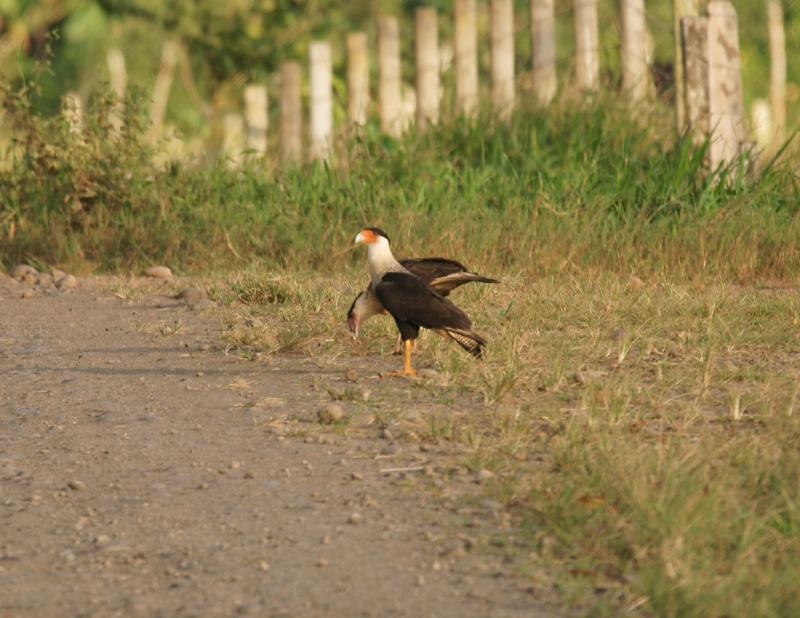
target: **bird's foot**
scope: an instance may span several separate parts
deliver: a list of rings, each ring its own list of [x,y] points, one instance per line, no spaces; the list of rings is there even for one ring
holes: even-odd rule
[[[401,370],[389,371],[381,373],[381,377],[417,377],[417,371],[412,368],[409,370],[405,369]]]

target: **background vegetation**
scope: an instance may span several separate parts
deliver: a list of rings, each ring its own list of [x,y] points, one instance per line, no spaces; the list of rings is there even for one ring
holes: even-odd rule
[[[375,320],[364,329],[363,348],[353,347],[342,327],[343,314],[363,276],[363,256],[348,251],[354,233],[365,223],[386,228],[400,256],[439,254],[461,258],[474,269],[503,278],[504,285],[460,291],[458,299],[492,343],[480,365],[434,338],[421,342],[420,363],[437,368],[433,378],[414,385],[442,401],[469,401],[471,407],[411,420],[379,391],[366,404],[406,440],[460,444],[467,467],[496,472],[485,488],[514,515],[517,532],[493,540],[537,586],[557,586],[566,601],[596,615],[618,615],[623,610],[661,616],[797,616],[800,521],[797,396],[798,304],[795,285],[800,267],[800,187],[795,154],[746,174],[735,168],[706,173],[703,149],[675,136],[667,93],[635,114],[611,95],[580,101],[566,91],[549,110],[532,109],[524,95],[510,125],[496,124],[487,113],[473,121],[451,120],[424,135],[385,138],[372,121],[354,140],[336,142],[333,163],[280,168],[258,160],[233,170],[224,160],[192,159],[165,163],[146,136],[148,99],[162,41],[177,34],[185,50],[185,65],[170,98],[169,120],[188,136],[210,134],[219,112],[239,105],[242,82],[268,78],[282,59],[303,57],[311,37],[331,36],[341,69],[343,31],[372,24],[372,3],[246,1],[222,3],[107,0],[52,3],[0,0],[0,57],[4,131],[14,140],[0,167],[0,264],[26,262],[84,271],[134,272],[160,262],[182,274],[226,271],[226,283],[209,286],[212,297],[231,306],[222,321],[229,345],[245,356],[294,350],[313,340],[320,363],[387,351],[394,338],[388,321]],[[766,95],[767,62],[763,4],[756,1],[739,7],[747,98]],[[108,119],[115,103],[105,84],[105,50],[119,44],[127,57],[131,84],[122,136],[113,138]],[[787,6],[790,123],[797,123],[800,22],[793,6]],[[671,62],[669,2],[652,0],[647,7],[659,66]],[[76,133],[55,110],[65,89],[89,93],[84,129]],[[603,28],[605,81],[616,81],[616,28]],[[570,14],[559,13],[561,75],[569,69]],[[380,7],[408,16],[415,4],[386,2]],[[529,66],[524,35],[517,44],[520,66]],[[611,3],[602,3],[604,24],[615,24]]]
[[[401,17],[405,77],[413,84],[413,10],[422,3],[440,9],[441,42],[451,41],[452,3],[446,0],[395,0],[334,2],[330,0],[238,0],[232,3],[209,0],[61,0],[55,3],[38,0],[1,0],[0,5],[0,75],[10,80],[32,73],[36,61],[44,58],[49,40],[55,53],[52,74],[44,76],[36,107],[53,113],[58,107],[61,96],[70,89],[90,96],[107,77],[105,54],[111,45],[119,47],[126,57],[130,83],[151,93],[163,41],[176,36],[184,49],[168,112],[169,121],[187,136],[208,135],[220,110],[239,108],[241,85],[246,81],[268,81],[281,62],[290,58],[306,62],[308,43],[314,38],[326,38],[333,44],[337,113],[343,119],[344,100],[344,33],[355,28],[368,31],[375,46],[375,14],[384,11]],[[765,2],[737,2],[746,104],[768,94],[769,66]],[[671,90],[672,38],[672,0],[647,0],[646,7],[656,79],[665,94]],[[616,2],[600,2],[601,44],[601,66],[607,82],[616,83],[619,78],[619,12]],[[790,59],[800,56],[800,18],[797,3],[785,2],[785,10],[788,65],[790,121],[796,127],[800,97],[800,66]],[[557,64],[561,80],[572,71],[572,2],[557,2]],[[528,31],[528,0],[515,0],[517,68],[524,72],[530,69],[530,39]],[[488,3],[479,2],[480,60],[484,70],[488,68]]]
[[[99,99],[87,114],[85,131],[75,135],[61,116],[43,117],[31,113],[28,96],[6,92],[6,116],[13,124],[21,149],[9,170],[0,173],[2,198],[0,259],[7,264],[28,258],[85,269],[138,269],[150,263],[166,263],[182,272],[238,267],[258,256],[272,264],[302,269],[339,269],[353,257],[344,252],[358,227],[370,223],[386,227],[401,255],[439,252],[492,268],[542,274],[590,266],[618,272],[660,272],[679,279],[712,273],[743,281],[794,277],[800,265],[798,179],[787,163],[766,169],[760,176],[736,174],[731,169],[707,176],[702,151],[658,128],[658,120],[667,110],[654,108],[651,117],[631,119],[627,109],[609,100],[585,106],[563,105],[545,113],[522,109],[511,125],[493,126],[487,116],[473,124],[456,120],[424,135],[396,141],[369,130],[358,140],[343,144],[335,155],[338,166],[302,165],[266,175],[258,162],[234,171],[222,163],[189,162],[158,166],[150,162],[142,115],[129,104],[125,135],[117,142],[108,139],[108,99]]]

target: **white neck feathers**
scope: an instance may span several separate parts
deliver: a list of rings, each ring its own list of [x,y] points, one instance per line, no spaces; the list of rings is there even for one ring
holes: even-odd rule
[[[375,285],[381,277],[387,272],[394,271],[405,271],[401,264],[395,259],[391,251],[389,243],[387,239],[379,236],[376,241],[367,245],[367,259],[371,282]]]

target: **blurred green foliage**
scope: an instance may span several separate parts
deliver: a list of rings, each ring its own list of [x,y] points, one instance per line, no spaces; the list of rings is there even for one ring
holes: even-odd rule
[[[52,73],[43,78],[37,108],[48,112],[57,109],[61,95],[72,89],[88,96],[107,76],[105,53],[110,46],[119,46],[125,55],[130,82],[150,91],[158,66],[162,43],[169,37],[177,37],[186,53],[170,99],[169,120],[188,133],[197,132],[206,124],[202,100],[220,108],[239,104],[237,87],[247,80],[267,80],[284,59],[305,61],[309,40],[326,37],[333,45],[337,87],[343,88],[344,36],[348,30],[365,29],[374,43],[374,17],[381,12],[400,15],[406,78],[413,80],[413,11],[418,5],[432,5],[440,11],[440,32],[443,43],[451,37],[451,1],[388,0],[336,2],[332,0],[231,0],[224,2],[205,0],[0,0],[0,76],[17,80],[31,73],[33,63],[44,59],[49,40],[52,48]],[[736,2],[739,16],[746,101],[767,96],[769,67],[765,1]],[[669,82],[672,57],[672,0],[648,0],[646,9],[659,81]],[[618,76],[619,11],[616,2],[600,2],[601,62],[608,79],[614,81]],[[790,59],[800,57],[800,20],[795,3],[785,3],[790,86],[788,93],[791,120],[796,122],[800,100],[800,64]],[[571,69],[572,25],[571,2],[557,2],[558,69],[562,76]],[[529,69],[528,0],[515,0],[517,64],[519,72]],[[488,67],[488,2],[478,2],[482,67]]]

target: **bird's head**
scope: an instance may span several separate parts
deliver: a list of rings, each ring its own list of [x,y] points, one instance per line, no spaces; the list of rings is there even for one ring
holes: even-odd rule
[[[347,316],[348,328],[354,339],[358,337],[360,325],[374,316],[379,315],[385,311],[382,305],[371,291],[368,289],[363,291],[355,298],[348,311]]]
[[[379,228],[373,227],[363,228],[356,236],[354,240],[354,245],[363,244],[369,246],[377,244],[389,244],[389,239],[386,233]]]

